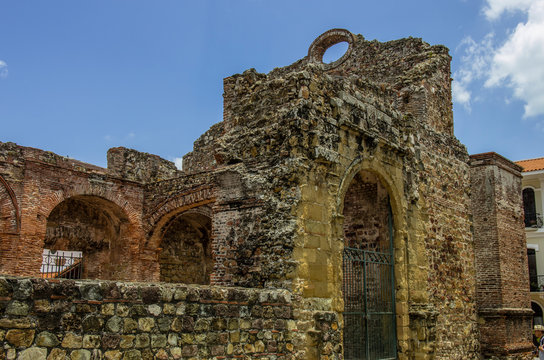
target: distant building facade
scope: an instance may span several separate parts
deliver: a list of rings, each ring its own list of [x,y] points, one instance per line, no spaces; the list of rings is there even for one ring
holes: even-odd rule
[[[535,324],[544,324],[543,320],[544,298],[544,225],[543,221],[544,207],[544,158],[537,158],[515,162],[523,168],[522,174],[523,178],[522,183],[524,214],[524,221],[527,243],[527,247],[529,271],[532,308],[535,312],[534,320]]]

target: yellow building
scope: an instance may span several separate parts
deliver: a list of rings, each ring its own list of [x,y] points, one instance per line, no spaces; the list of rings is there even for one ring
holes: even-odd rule
[[[525,217],[525,229],[527,241],[527,245],[529,268],[531,292],[531,303],[532,307],[535,312],[534,318],[535,324],[543,324],[544,296],[544,225],[543,221],[544,207],[544,158],[533,159],[518,161],[517,164],[523,167],[522,179],[523,198]]]

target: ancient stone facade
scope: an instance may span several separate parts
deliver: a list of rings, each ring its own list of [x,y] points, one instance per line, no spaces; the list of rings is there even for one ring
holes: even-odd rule
[[[377,357],[392,354],[400,359],[478,359],[482,353],[528,359],[530,323],[525,316],[529,303],[522,293],[524,277],[504,283],[506,276],[522,276],[526,265],[520,255],[513,261],[506,240],[496,240],[505,255],[493,259],[502,270],[487,283],[478,282],[479,237],[490,236],[486,227],[474,231],[473,212],[501,219],[501,238],[510,232],[516,236],[515,254],[519,251],[516,211],[522,202],[512,194],[520,176],[508,177],[509,190],[500,198],[483,196],[471,182],[481,170],[453,135],[449,50],[412,38],[382,43],[337,28],[317,37],[303,60],[263,75],[252,69],[224,79],[224,119],[195,141],[194,151],[184,156],[183,171],[177,171],[171,163],[155,156],[117,147],[108,151],[108,170],[49,153],[8,143],[0,145],[1,212],[0,272],[13,275],[39,276],[44,246],[54,250],[78,250],[92,263],[83,274],[101,279],[180,282],[204,285],[179,288],[221,294],[216,300],[227,301],[232,292],[251,299],[267,289],[287,296],[280,302],[289,314],[271,309],[271,317],[289,326],[270,325],[277,334],[277,344],[258,353],[244,350],[263,346],[250,336],[239,351],[229,335],[216,334],[222,339],[217,349],[194,340],[182,344],[193,347],[185,353],[179,342],[164,347],[165,354],[181,353],[181,358],[206,358],[331,359]],[[8,287],[1,303],[4,328],[13,335],[2,338],[9,355],[31,350],[69,354],[62,342],[70,331],[61,324],[48,331],[35,324],[37,300],[54,308],[54,297],[16,299]],[[79,329],[69,336],[93,336],[100,353],[128,356],[129,351],[158,355],[158,346],[105,347],[104,337],[128,335],[103,327],[111,315],[102,313],[104,304],[74,292],[64,303],[87,305],[99,325],[90,332]],[[478,326],[489,306],[479,304],[486,286],[500,288],[502,297],[493,311],[514,306],[521,315],[510,321],[510,311],[501,315],[505,327],[520,334],[514,339],[506,339],[490,350],[485,339],[485,326]],[[172,323],[161,329],[149,311],[175,305],[159,296],[144,307],[141,317],[154,319],[151,338],[169,339]],[[326,65],[321,60],[328,47],[343,40],[349,44],[347,52],[335,62]],[[45,331],[54,332],[61,346],[41,346],[35,336]],[[12,341],[19,320],[25,325],[28,342],[16,344]],[[207,314],[201,300],[190,300],[202,309],[189,315],[194,323]],[[26,303],[27,313],[20,315],[8,312],[17,303]],[[264,306],[253,301],[249,305],[231,304],[241,314],[240,306]],[[155,285],[161,289],[177,289],[175,285]],[[228,315],[214,314],[228,325]],[[260,329],[250,326],[249,334],[259,334]],[[13,287],[23,280],[5,280]],[[88,285],[103,288],[105,283],[93,282]],[[347,260],[358,266],[347,271]],[[498,200],[501,206],[482,206]],[[475,192],[482,207],[475,206]],[[70,283],[62,286],[81,288]]]

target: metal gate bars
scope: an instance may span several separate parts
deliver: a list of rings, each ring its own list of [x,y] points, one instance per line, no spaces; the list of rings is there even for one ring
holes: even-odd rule
[[[343,255],[343,265],[344,277],[343,284],[344,306],[344,359],[349,360],[375,360],[396,359],[396,333],[395,310],[393,246],[391,242],[388,250],[384,252],[372,251],[345,247]],[[392,243],[392,227],[390,221],[390,235]]]

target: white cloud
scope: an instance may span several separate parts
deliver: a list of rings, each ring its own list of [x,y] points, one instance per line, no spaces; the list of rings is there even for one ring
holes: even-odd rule
[[[471,97],[472,93],[468,88],[473,81],[485,78],[488,73],[489,66],[493,55],[493,44],[494,36],[490,32],[479,44],[470,37],[466,37],[457,48],[455,51],[464,50],[464,54],[460,59],[461,66],[453,75],[454,81],[452,85],[453,97],[454,102],[461,104],[469,111],[471,107]]]
[[[1,60],[0,61],[0,78],[6,78],[8,75],[8,67],[6,62]]]
[[[487,6],[483,9],[484,13],[488,20],[496,20],[505,12],[513,12],[518,11],[527,12],[531,5],[536,0],[487,0]]]
[[[512,89],[513,97],[518,99],[525,103],[525,117],[544,115],[544,51],[544,0],[487,0],[487,6],[483,9],[488,20],[497,20],[503,13],[518,11],[528,14],[526,22],[519,23],[514,30],[508,33],[506,40],[500,44],[495,44],[493,33],[487,35],[479,43],[468,37],[463,40],[456,50],[462,49],[464,53],[460,61],[460,67],[453,75],[454,79],[453,90],[454,101],[462,105],[469,110],[472,96],[471,86],[476,80],[484,81],[487,88],[503,86]]]
[[[528,19],[526,23],[520,23],[500,48],[494,53],[490,73],[485,85],[489,87],[505,85],[512,88],[515,97],[525,102],[525,117],[544,115],[544,0],[534,0],[528,10]]]
[[[183,161],[182,157],[178,157],[174,158],[174,163],[178,170],[182,170],[182,159]]]
[[[462,105],[468,110],[466,111],[470,111],[471,109],[470,105],[471,93],[461,82],[454,80],[452,84],[452,89],[453,101]]]

